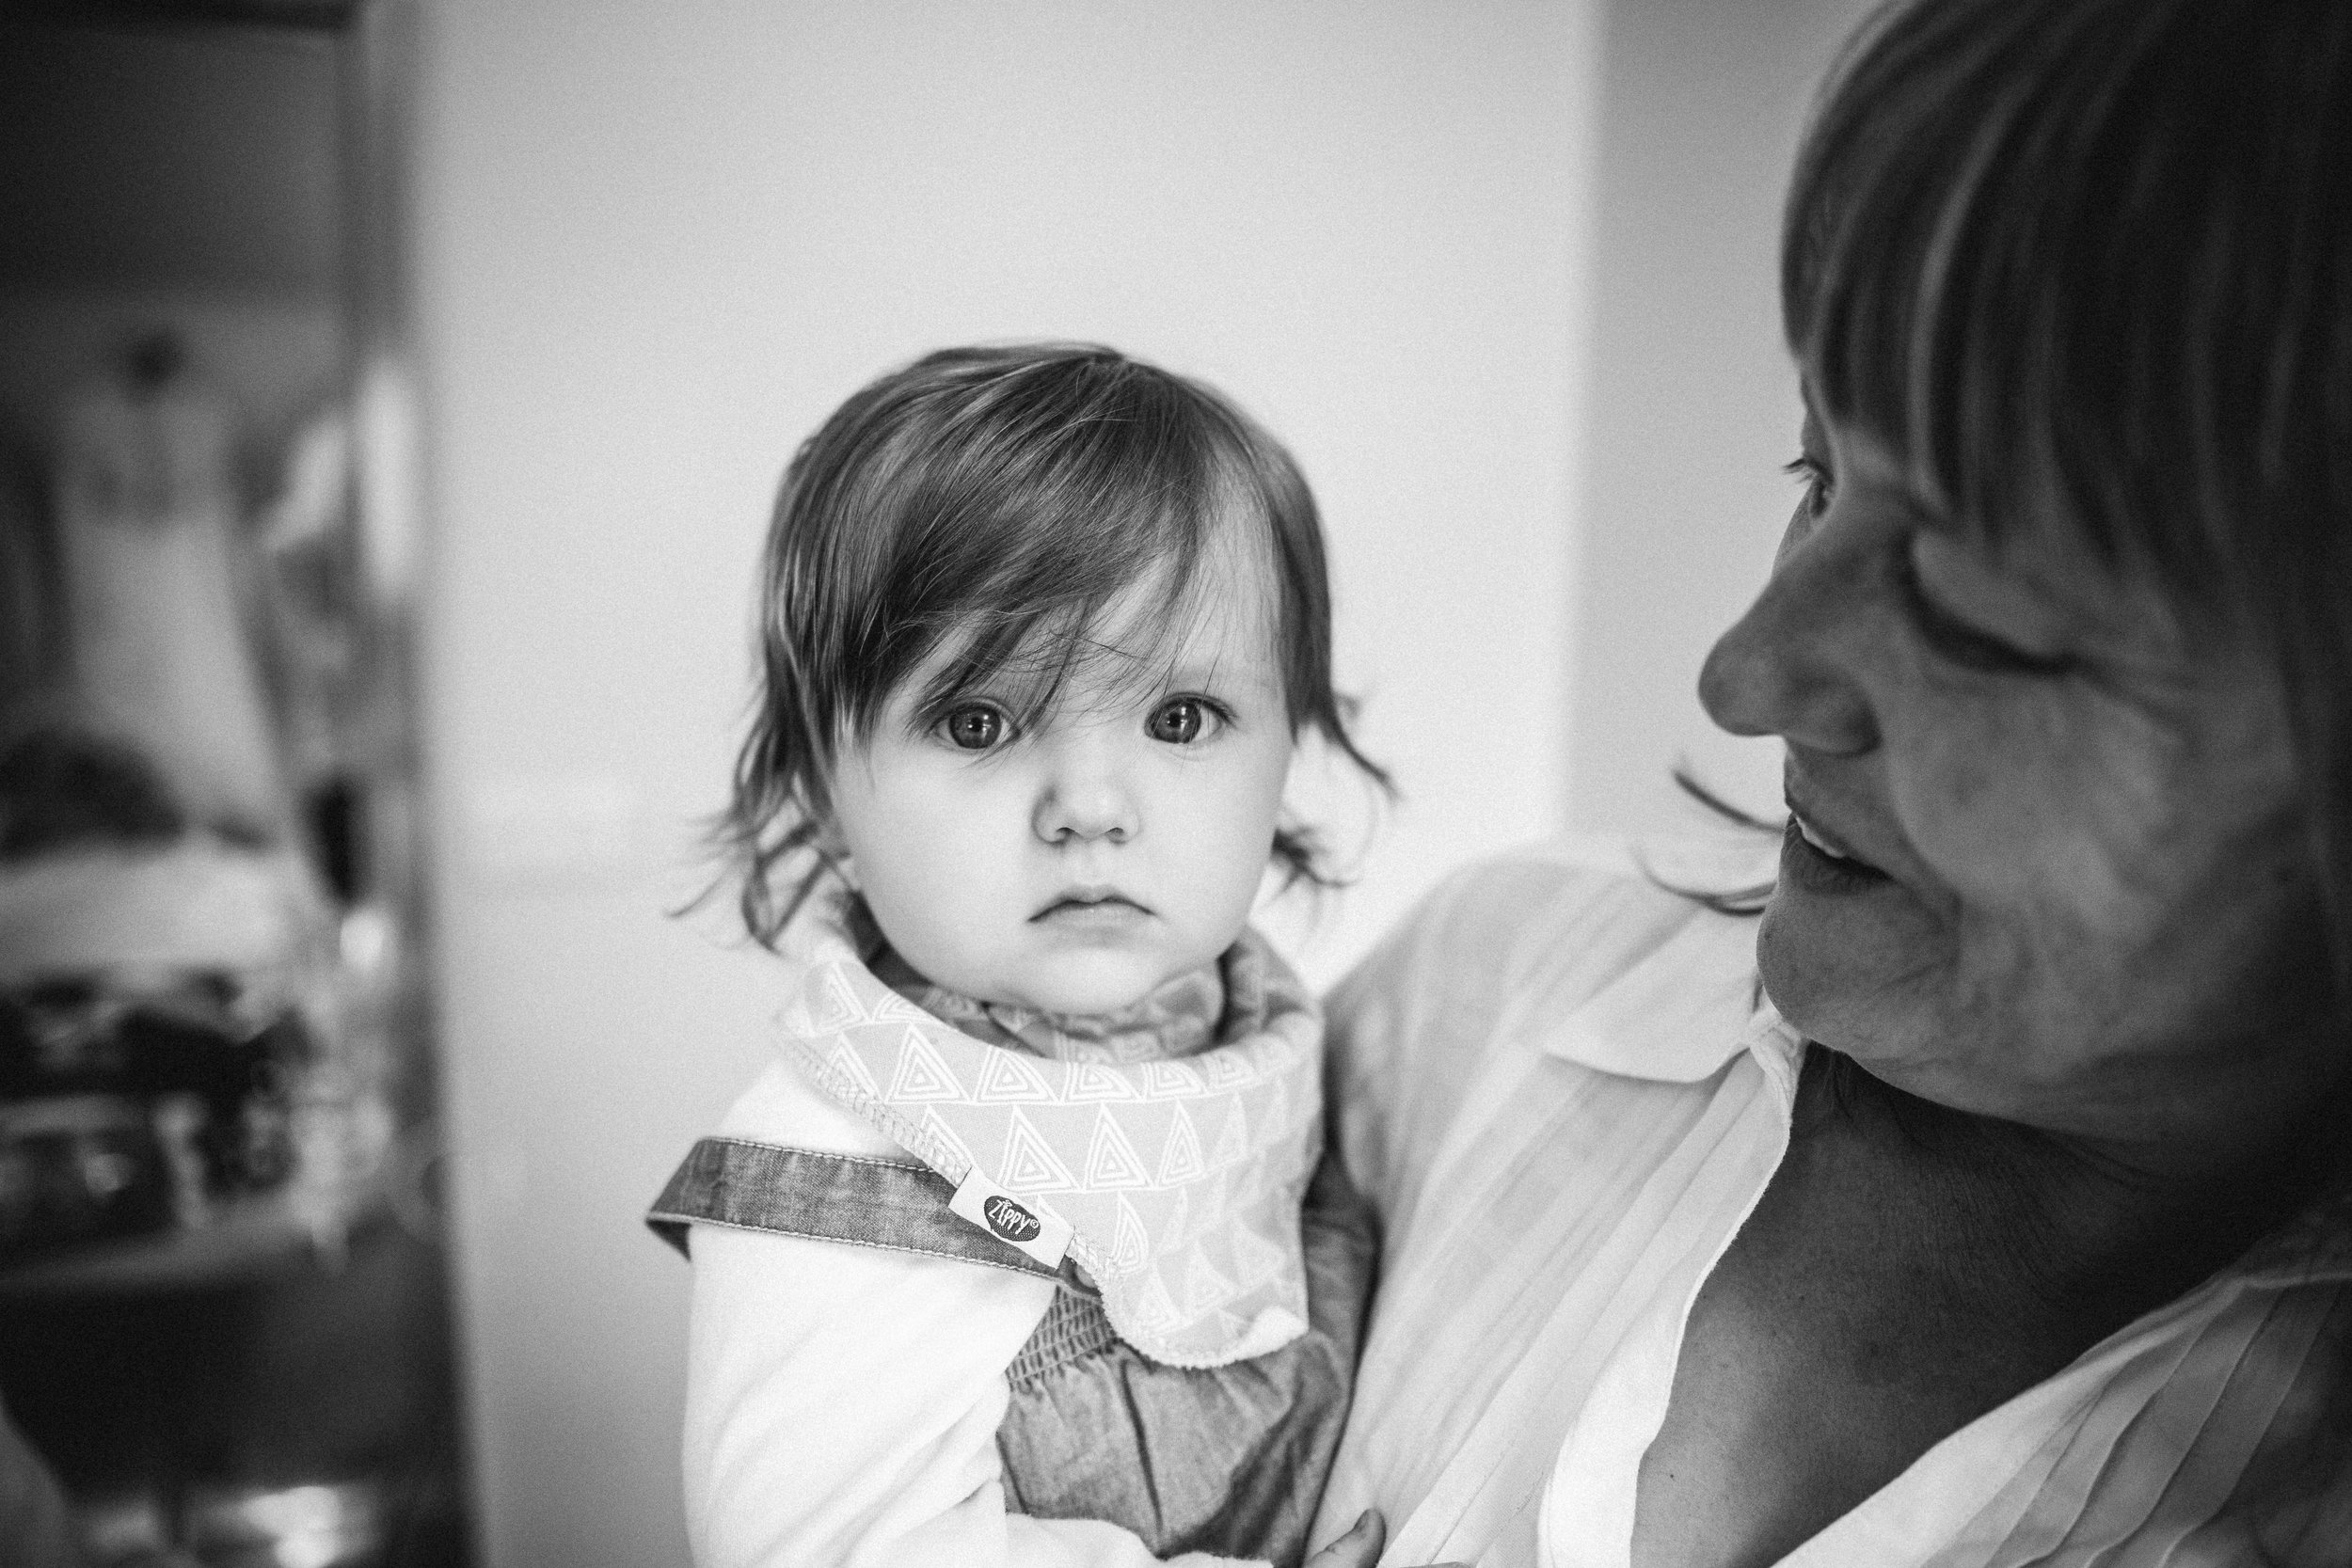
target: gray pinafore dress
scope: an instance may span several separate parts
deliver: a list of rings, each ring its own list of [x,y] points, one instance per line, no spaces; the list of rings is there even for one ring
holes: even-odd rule
[[[1326,1150],[1303,1198],[1300,1215],[1308,1303],[1306,1332],[1268,1354],[1218,1366],[1187,1369],[1156,1362],[1119,1337],[1095,1291],[1071,1259],[1053,1269],[949,1210],[954,1185],[926,1164],[786,1148],[734,1138],[705,1138],[693,1148],[646,1217],[650,1227],[684,1253],[691,1225],[702,1223],[940,1257],[1055,1279],[1058,1288],[1044,1317],[1006,1371],[1011,1394],[997,1437],[1009,1510],[1036,1517],[1097,1519],[1131,1529],[1158,1556],[1192,1551],[1299,1563],[1345,1416],[1378,1254],[1375,1222],[1334,1151]]]
[[[1051,1271],[949,1212],[950,1183],[925,1166],[709,1137],[697,1143],[647,1216],[651,1227],[684,1253],[689,1226],[700,1222],[943,1257],[1057,1279],[1053,1305],[1007,1370],[1011,1398],[997,1437],[1009,1510],[1037,1517],[1099,1519],[1134,1530],[1159,1557],[1194,1550],[1294,1565],[1301,1560],[1347,1407],[1377,1251],[1375,1223],[1333,1153],[1325,1154],[1301,1212],[1311,1307],[1309,1332],[1269,1354],[1222,1367],[1190,1370],[1155,1364],[1120,1339],[1071,1264]]]

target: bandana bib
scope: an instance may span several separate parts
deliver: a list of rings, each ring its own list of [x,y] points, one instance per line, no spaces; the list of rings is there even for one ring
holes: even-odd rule
[[[1015,1042],[985,1044],[891,989],[861,958],[837,920],[799,949],[805,970],[779,1022],[786,1046],[819,1087],[959,1187],[954,1211],[1047,1262],[1063,1244],[1097,1285],[1113,1328],[1151,1359],[1177,1367],[1212,1367],[1262,1355],[1299,1337],[1308,1323],[1299,1205],[1321,1150],[1319,1014],[1302,985],[1260,936],[1248,931],[1217,961],[1225,993],[1218,1041],[1184,1057],[1133,1060],[1134,1034],[1091,1040],[1081,1024],[961,1000],[975,1031]]]

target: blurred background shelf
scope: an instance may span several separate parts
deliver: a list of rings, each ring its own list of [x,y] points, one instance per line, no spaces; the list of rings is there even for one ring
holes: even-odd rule
[[[403,1151],[386,1173],[363,1185],[340,1210],[324,1213],[315,1200],[281,1191],[222,1201],[205,1226],[75,1245],[0,1267],[0,1303],[34,1298],[99,1294],[151,1294],[253,1284],[290,1272],[312,1270],[332,1274],[344,1265],[356,1235],[389,1222],[412,1223],[423,1200],[415,1186],[420,1156]]]
[[[406,0],[34,0],[0,8],[0,997],[11,1009],[0,1084],[0,1387],[8,1418],[56,1470],[81,1518],[89,1568],[167,1547],[204,1568],[463,1568],[470,1562],[447,1264],[440,1237],[431,981],[425,972],[413,582],[417,535],[401,213],[408,62]]]

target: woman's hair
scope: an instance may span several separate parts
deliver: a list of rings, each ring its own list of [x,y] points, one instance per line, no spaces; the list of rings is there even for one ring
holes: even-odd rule
[[[1928,505],[1991,540],[2026,528],[2067,528],[2116,569],[2148,574],[2190,609],[2241,624],[2266,640],[2283,689],[2312,852],[2328,910],[2339,994],[2352,1000],[2352,6],[2339,0],[1905,0],[1876,14],[1830,76],[1801,149],[1784,216],[1781,296],[1787,336],[1820,412],[1868,430],[1906,461],[1910,486]],[[2314,1404],[2310,1442],[2246,1478],[2231,1508],[2291,1522],[2337,1470],[2352,1418],[2342,1334],[2296,1390]]]
[[[2287,694],[2293,742],[2343,976],[2352,980],[2352,5],[2331,0],[1919,0],[1884,8],[1859,34],[1828,81],[1800,151],[1785,214],[1781,290],[1787,336],[1820,411],[1869,430],[1907,461],[1911,484],[1928,505],[1993,539],[2017,528],[2067,527],[2118,569],[2151,573],[2186,605],[2243,623],[2267,641]]]
[[[758,605],[756,704],[718,832],[739,878],[741,915],[755,938],[771,943],[810,887],[809,850],[828,809],[826,775],[843,747],[869,735],[891,693],[944,647],[949,655],[916,697],[918,712],[936,714],[987,683],[993,695],[1011,694],[1024,722],[1050,710],[1069,680],[1151,682],[1161,675],[1151,656],[1117,659],[1094,634],[1105,610],[1129,589],[1144,590],[1145,622],[1120,622],[1126,655],[1138,636],[1168,652],[1200,606],[1200,566],[1216,550],[1263,568],[1274,584],[1274,635],[1292,729],[1313,729],[1384,789],[1388,776],[1357,750],[1331,679],[1329,588],[1315,503],[1295,462],[1259,426],[1210,388],[1096,345],[1049,343],[946,349],[882,376],[853,395],[802,447],[786,471],[764,553]],[[1274,837],[1274,856],[1295,880],[1331,881],[1311,832],[1285,823]]]

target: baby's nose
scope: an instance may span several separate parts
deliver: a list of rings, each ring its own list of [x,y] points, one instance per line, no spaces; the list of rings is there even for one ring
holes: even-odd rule
[[[1124,844],[1140,831],[1140,822],[1133,794],[1111,769],[1100,767],[1076,766],[1058,769],[1040,795],[1032,824],[1037,836],[1050,845],[1104,840]]]

